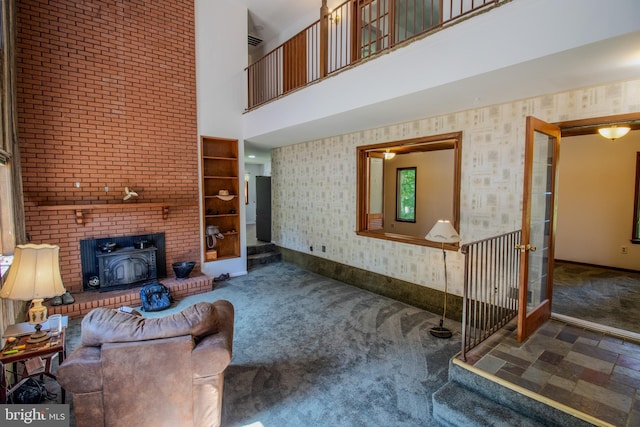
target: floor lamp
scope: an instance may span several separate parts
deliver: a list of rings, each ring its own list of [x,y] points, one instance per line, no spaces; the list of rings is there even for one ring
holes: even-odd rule
[[[442,245],[442,249],[444,266],[444,279],[445,283],[444,290],[444,297],[443,312],[438,327],[434,327],[429,330],[432,336],[439,338],[449,338],[452,336],[452,332],[443,326],[446,313],[447,303],[447,288],[448,282],[446,260],[446,252],[444,248],[444,243],[458,243],[461,239],[457,232],[448,220],[438,220],[425,237],[426,240],[443,244]]]

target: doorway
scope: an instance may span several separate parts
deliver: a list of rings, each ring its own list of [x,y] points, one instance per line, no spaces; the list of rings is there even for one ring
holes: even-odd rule
[[[248,141],[244,141],[244,157],[245,205],[245,219],[246,241],[247,247],[258,246],[265,244],[257,239],[257,212],[258,208],[257,191],[257,177],[262,176],[270,177],[271,173],[271,149],[269,148],[257,145]]]
[[[640,114],[599,118],[558,124],[562,130],[562,139],[560,148],[559,179],[555,241],[555,260],[553,274],[553,297],[552,313],[555,318],[567,317],[580,323],[598,325],[599,329],[628,331],[634,334],[640,334],[640,247],[630,242],[632,235],[634,192],[636,167],[635,160],[640,149],[640,132],[636,123],[640,118]],[[631,123],[632,131],[621,139],[612,142],[597,134],[597,127],[613,123]]]
[[[640,316],[635,313],[640,299],[640,247],[637,232],[638,198],[640,174],[640,141],[636,138],[640,125],[640,113],[570,122],[555,126],[531,117],[527,118],[527,134],[525,154],[522,241],[516,247],[521,250],[518,338],[521,342],[550,317],[552,310],[555,317],[567,317],[586,326],[597,325],[618,335],[639,323]],[[628,126],[632,129],[623,146],[618,138],[617,144],[599,135],[598,128],[615,124]],[[631,331],[630,336],[640,337],[639,331]]]
[[[258,241],[265,242],[271,242],[271,177],[265,176],[256,176],[256,237]]]

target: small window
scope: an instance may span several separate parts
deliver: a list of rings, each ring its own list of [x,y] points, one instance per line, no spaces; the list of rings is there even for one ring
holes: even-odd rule
[[[416,223],[416,167],[411,167],[409,168],[401,168],[397,169],[396,202],[396,221],[411,222]]]

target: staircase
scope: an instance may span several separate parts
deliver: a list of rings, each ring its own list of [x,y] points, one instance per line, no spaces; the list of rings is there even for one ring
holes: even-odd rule
[[[268,244],[253,245],[247,246],[247,270],[251,270],[263,265],[282,261],[282,254],[277,249],[276,245],[272,243],[266,243]]]
[[[560,409],[550,401],[539,400],[506,386],[502,383],[475,372],[473,367],[452,359],[449,368],[449,381],[432,395],[433,409],[433,417],[440,425],[445,426],[483,427],[488,426],[520,426],[524,427],[551,426],[563,427],[568,426],[579,427],[595,425]]]

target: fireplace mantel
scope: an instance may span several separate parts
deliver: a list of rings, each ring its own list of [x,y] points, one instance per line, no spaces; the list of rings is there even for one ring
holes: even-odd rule
[[[50,210],[61,211],[68,210],[75,211],[75,219],[77,224],[82,225],[85,223],[84,216],[84,211],[99,210],[141,209],[148,208],[160,207],[162,211],[162,216],[165,221],[168,217],[170,207],[181,206],[197,206],[198,202],[195,200],[176,200],[167,202],[145,202],[123,203],[76,204],[52,205],[39,205],[37,209],[44,210]]]

